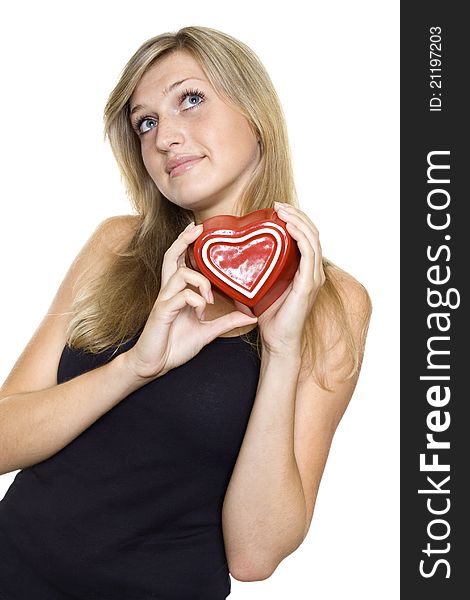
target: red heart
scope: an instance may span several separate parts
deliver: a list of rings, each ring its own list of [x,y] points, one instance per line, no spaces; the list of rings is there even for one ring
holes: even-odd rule
[[[261,209],[240,217],[229,215],[218,215],[203,221],[203,231],[188,249],[188,257],[192,267],[206,276],[216,288],[229,297],[249,307],[256,316],[262,314],[288,287],[297,270],[301,256],[296,242],[287,231],[285,224],[273,209]]]

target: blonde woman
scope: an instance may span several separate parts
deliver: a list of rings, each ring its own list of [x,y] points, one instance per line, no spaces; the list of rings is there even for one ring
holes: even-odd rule
[[[317,228],[296,200],[285,122],[276,92],[260,61],[247,46],[227,34],[206,27],[186,27],[175,33],[164,33],[146,41],[129,60],[105,107],[105,130],[120,169],[135,214],[112,217],[101,223],[74,261],[43,320],[0,390],[1,473],[21,469],[0,505],[0,599],[66,600],[224,599],[230,594],[230,575],[241,581],[265,580],[302,543],[310,526],[318,488],[334,432],[354,391],[360,369],[371,308],[368,293],[358,281],[322,256]],[[249,309],[223,295],[186,260],[188,247],[202,232],[201,221],[218,214],[243,215],[262,208],[274,208],[299,246],[301,258],[295,277],[283,294],[257,319]]]

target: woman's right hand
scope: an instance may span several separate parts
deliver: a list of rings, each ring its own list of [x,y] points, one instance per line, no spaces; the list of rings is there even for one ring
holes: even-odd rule
[[[199,352],[201,348],[220,335],[239,327],[243,327],[256,322],[258,318],[249,316],[238,310],[210,321],[202,321],[207,302],[214,303],[210,281],[201,273],[186,267],[185,257],[188,246],[202,233],[204,227],[188,225],[181,233],[166,252],[163,259],[160,290],[143,330],[134,346],[125,353],[129,365],[134,373],[141,378],[155,378],[188,361]],[[189,284],[199,289],[200,294],[186,287]]]

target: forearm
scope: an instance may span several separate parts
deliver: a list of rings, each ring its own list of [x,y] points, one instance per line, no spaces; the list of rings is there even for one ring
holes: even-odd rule
[[[281,560],[295,550],[303,540],[305,527],[306,509],[302,485],[294,453],[294,424],[296,391],[301,362],[299,355],[283,358],[264,354],[261,363],[260,376],[255,401],[239,455],[225,496],[222,514],[224,538],[229,563],[243,573],[264,573],[274,569]]]
[[[103,415],[131,393],[148,382],[135,376],[123,352],[108,363],[53,387],[42,390],[15,394],[0,399],[0,474],[27,467],[47,459],[63,448]]]

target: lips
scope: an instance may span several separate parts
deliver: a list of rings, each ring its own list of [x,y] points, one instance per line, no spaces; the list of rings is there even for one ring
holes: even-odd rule
[[[200,155],[180,155],[182,156],[175,157],[171,159],[167,162],[166,169],[170,176],[174,176],[180,173],[184,172],[190,168],[204,157]]]

